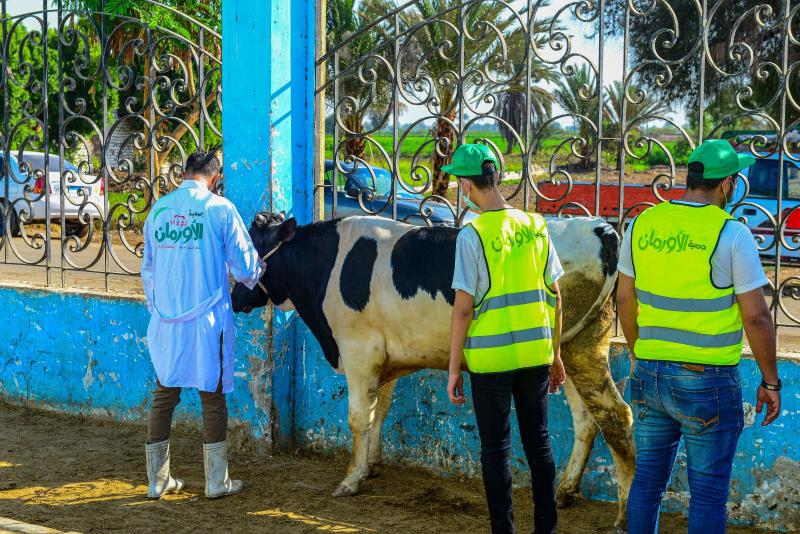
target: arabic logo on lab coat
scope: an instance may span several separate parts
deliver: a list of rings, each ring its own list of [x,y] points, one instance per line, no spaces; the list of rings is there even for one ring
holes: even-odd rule
[[[179,244],[184,245],[194,241],[201,241],[203,237],[204,224],[193,218],[190,220],[187,216],[180,214],[175,214],[156,229],[154,236],[157,242],[160,244],[165,242],[173,244]],[[161,211],[155,215],[157,219]],[[196,217],[198,213],[191,213]],[[172,208],[164,208],[165,211]]]

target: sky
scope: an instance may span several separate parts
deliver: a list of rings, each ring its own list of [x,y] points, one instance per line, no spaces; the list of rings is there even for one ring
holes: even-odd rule
[[[7,0],[6,8],[9,15],[12,17],[37,11],[41,12],[43,5],[43,0]],[[28,18],[23,22],[28,28],[39,29],[39,23],[32,18]],[[55,16],[52,24],[55,24]]]
[[[11,16],[27,13],[34,11],[41,10],[43,4],[42,0],[7,0],[7,10]]]

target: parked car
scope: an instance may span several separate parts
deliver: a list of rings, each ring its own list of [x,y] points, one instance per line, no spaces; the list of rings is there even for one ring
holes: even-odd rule
[[[385,169],[362,164],[356,165],[339,162],[335,191],[337,198],[337,207],[336,216],[367,215],[358,202],[360,196],[363,204],[370,212],[376,212],[387,206],[378,216],[392,218],[392,207],[390,201],[392,182],[392,174]],[[420,210],[420,206],[426,196],[405,191],[402,187],[397,187],[397,219],[411,224],[428,225]],[[454,225],[454,217],[448,206],[434,202],[426,202],[422,209],[431,209],[430,222],[434,225]],[[324,179],[325,187],[325,217],[330,218],[332,214],[334,188],[330,187],[334,173],[334,162],[328,159],[325,163],[325,174]],[[474,219],[476,215],[470,212],[465,215],[463,223]]]
[[[751,167],[743,172],[749,183],[749,194],[745,201],[748,205],[737,207],[733,213],[737,217],[745,217],[748,226],[756,237],[764,241],[759,243],[762,256],[775,258],[774,238],[774,227],[768,214],[775,218],[778,211],[778,198],[779,154],[774,154],[766,158],[760,159]],[[783,181],[781,211],[787,219],[783,234],[787,243],[792,247],[800,247],[800,183],[800,163],[784,157],[783,168]],[[730,207],[741,202],[745,193],[744,183],[740,180],[734,192]],[[800,250],[790,250],[781,245],[781,258],[800,259]],[[800,159],[800,154],[792,156]]]
[[[34,170],[43,170],[45,166],[45,154],[37,152],[26,152],[23,156],[23,161],[27,166],[26,172],[22,172],[16,155],[11,152],[8,171],[8,203],[14,206],[8,226],[13,236],[20,235],[20,219],[24,217],[27,223],[42,223],[46,217],[46,202],[49,202],[50,221],[61,224],[61,188],[60,161],[58,155],[50,155],[48,161],[47,193],[43,195],[45,180],[43,176],[35,177]],[[67,235],[85,236],[89,230],[89,225],[98,219],[102,220],[105,206],[105,182],[92,175],[80,176],[77,166],[64,159],[63,164],[63,171],[72,171],[76,180],[72,183],[65,177],[64,184],[67,189],[64,200],[64,215]],[[6,226],[0,211],[0,236],[5,232]],[[0,184],[0,199],[6,196],[6,184]],[[0,165],[5,164],[0,153]],[[81,205],[84,201],[86,204],[81,211]],[[26,196],[25,187],[30,188]],[[87,216],[90,220],[89,224],[85,222]]]

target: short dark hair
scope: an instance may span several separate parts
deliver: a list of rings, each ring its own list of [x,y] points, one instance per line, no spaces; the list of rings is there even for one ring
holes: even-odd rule
[[[703,177],[704,171],[704,166],[702,162],[696,161],[688,164],[687,187],[690,190],[714,191],[721,183],[729,177],[729,176],[717,179],[708,179]]]
[[[211,151],[197,150],[188,157],[184,169],[186,176],[200,175],[205,176],[212,176],[220,172],[220,163],[215,154]]]
[[[473,183],[479,190],[484,190],[498,185],[500,177],[499,171],[496,168],[495,164],[489,160],[485,160],[482,165],[482,174],[474,176],[463,176],[462,178],[466,179]]]

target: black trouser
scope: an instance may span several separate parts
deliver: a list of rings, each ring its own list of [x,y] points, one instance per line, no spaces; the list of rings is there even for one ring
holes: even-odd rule
[[[549,376],[549,366],[493,374],[471,374],[472,397],[481,441],[481,459],[484,484],[490,515],[492,534],[514,533],[510,460],[511,439],[510,432],[510,417],[511,399],[513,395],[522,442],[531,473],[534,508],[534,534],[550,534],[556,532],[557,514],[555,492],[555,466],[548,432],[547,403]]]

